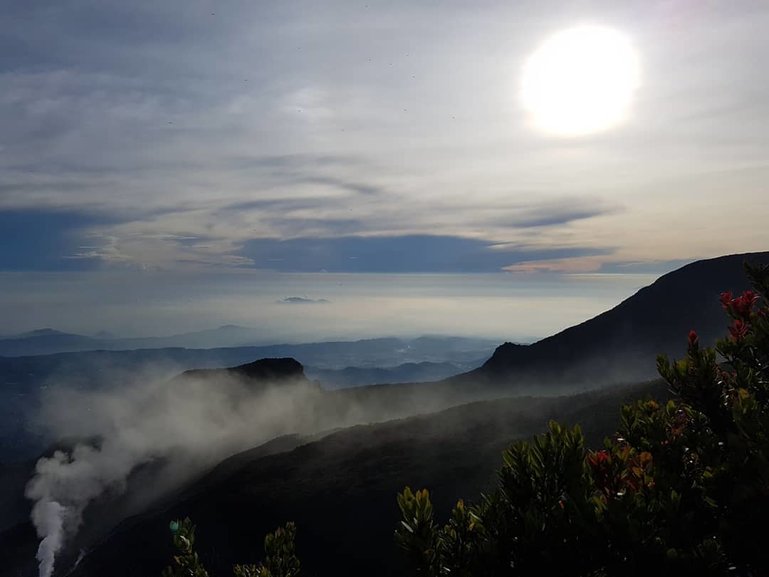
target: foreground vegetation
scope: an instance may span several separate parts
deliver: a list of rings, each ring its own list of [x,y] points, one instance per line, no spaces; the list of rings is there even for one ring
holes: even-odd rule
[[[659,357],[657,367],[673,393],[670,401],[641,400],[623,407],[620,429],[597,451],[588,450],[579,427],[569,428],[550,422],[548,432],[530,441],[518,442],[505,451],[496,489],[471,505],[458,501],[444,526],[436,521],[428,491],[405,489],[397,498],[403,518],[394,535],[406,553],[416,576],[578,575],[583,576],[637,575],[769,575],[769,550],[765,525],[769,511],[769,267],[746,269],[755,289],[736,296],[724,292],[720,300],[730,319],[729,334],[712,349],[701,346],[696,332],[689,332],[686,358],[675,362]],[[265,562],[234,567],[236,577],[297,577],[301,567],[294,548],[295,527],[290,523],[265,538]],[[171,523],[177,553],[163,577],[208,577],[194,550],[194,528],[189,520]]]

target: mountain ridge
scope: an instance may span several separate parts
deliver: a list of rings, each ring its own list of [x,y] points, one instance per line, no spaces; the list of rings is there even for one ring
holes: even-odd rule
[[[653,283],[641,289],[608,311],[529,345],[509,343],[501,344],[481,367],[452,379],[461,382],[477,379],[486,382],[511,382],[531,379],[585,382],[592,379],[599,384],[610,382],[631,382],[653,377],[656,372],[654,360],[659,353],[678,357],[685,351],[686,339],[689,330],[697,330],[702,344],[711,345],[724,333],[727,322],[721,311],[719,300],[721,292],[729,290],[737,293],[750,287],[744,271],[744,263],[769,264],[769,251],[722,256],[693,262],[662,276]]]

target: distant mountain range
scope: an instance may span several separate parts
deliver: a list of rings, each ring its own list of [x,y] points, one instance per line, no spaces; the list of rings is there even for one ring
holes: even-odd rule
[[[337,389],[378,384],[393,384],[438,381],[454,375],[466,372],[481,365],[487,359],[483,357],[469,361],[441,362],[430,362],[426,361],[405,363],[392,367],[346,367],[342,369],[321,369],[313,367],[306,367],[305,372],[310,379],[317,380],[327,389]]]
[[[119,338],[106,335],[95,337],[63,332],[48,327],[20,334],[0,337],[0,357],[36,356],[71,352],[136,350],[143,349],[184,348],[198,349],[254,347],[264,349],[265,354],[279,349],[284,353],[313,354],[323,346],[322,357],[316,354],[313,363],[326,368],[347,366],[344,359],[356,359],[364,352],[376,352],[378,356],[366,362],[386,360],[389,365],[397,364],[398,352],[401,348],[406,355],[399,355],[407,360],[417,359],[422,360],[425,354],[444,359],[449,352],[474,351],[495,346],[492,341],[483,339],[441,336],[427,336],[416,338],[382,338],[302,344],[270,344],[262,330],[234,325],[226,325],[218,328],[162,337]],[[356,347],[353,351],[350,346],[353,341]],[[414,354],[408,355],[409,349]]]
[[[0,356],[23,356],[99,350],[127,350],[155,348],[211,348],[261,345],[267,343],[263,330],[233,325],[227,325],[217,328],[162,337],[121,338],[102,333],[94,337],[63,332],[48,327],[16,335],[7,336],[0,338]]]

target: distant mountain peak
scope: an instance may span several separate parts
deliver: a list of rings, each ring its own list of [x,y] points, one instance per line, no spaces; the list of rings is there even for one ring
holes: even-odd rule
[[[63,335],[68,333],[50,328],[40,328],[22,334],[20,337],[31,337],[44,336]]]

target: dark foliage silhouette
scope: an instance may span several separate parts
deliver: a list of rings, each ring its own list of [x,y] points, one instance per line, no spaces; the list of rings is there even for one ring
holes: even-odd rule
[[[689,332],[686,357],[674,362],[660,355],[657,368],[674,395],[670,401],[642,400],[623,407],[620,431],[605,440],[603,450],[587,451],[580,427],[565,428],[552,421],[548,432],[530,441],[517,442],[505,452],[496,489],[470,506],[459,500],[443,526],[436,523],[428,491],[405,489],[397,498],[403,517],[395,538],[409,557],[415,574],[436,577],[440,575],[584,575],[768,575],[769,565],[765,524],[769,508],[769,267],[746,267],[754,288],[736,297],[729,292],[721,294],[721,303],[730,320],[729,335],[712,348],[701,347],[696,331]]]

